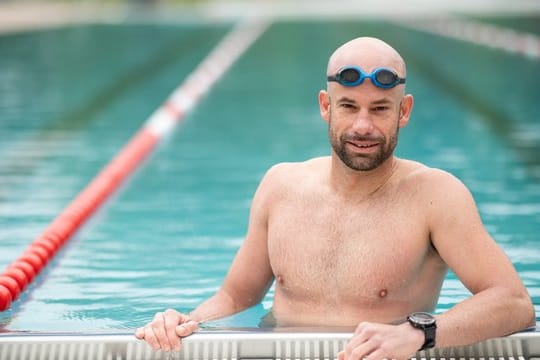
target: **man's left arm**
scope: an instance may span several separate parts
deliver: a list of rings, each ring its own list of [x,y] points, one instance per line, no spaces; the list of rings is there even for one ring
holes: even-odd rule
[[[533,304],[526,289],[509,259],[484,228],[473,198],[468,189],[456,178],[445,172],[431,169],[428,181],[422,181],[417,185],[423,188],[423,206],[426,210],[426,217],[430,232],[431,241],[441,257],[470,291],[473,296],[457,304],[446,312],[435,316],[437,324],[436,335],[436,347],[463,346],[495,337],[504,336],[535,325],[535,316]],[[415,353],[424,343],[424,331],[413,328],[409,323],[393,325],[370,323],[361,323],[357,328],[353,337],[339,357],[340,360],[354,360],[366,358],[370,360],[387,359],[406,359]]]
[[[439,254],[465,286],[470,290],[473,296],[457,304],[448,311],[437,316],[437,347],[460,346],[499,336],[504,336],[531,326],[535,325],[535,314],[531,298],[508,257],[491,237],[483,225],[473,198],[469,191],[459,180],[444,172],[436,174],[437,186],[443,186],[444,192],[439,191],[433,196],[428,209],[431,240]]]

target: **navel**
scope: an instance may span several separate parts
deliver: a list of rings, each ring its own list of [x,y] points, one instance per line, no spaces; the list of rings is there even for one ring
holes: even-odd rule
[[[380,298],[385,298],[388,294],[388,293],[387,289],[382,289],[378,292],[380,293],[378,294]]]

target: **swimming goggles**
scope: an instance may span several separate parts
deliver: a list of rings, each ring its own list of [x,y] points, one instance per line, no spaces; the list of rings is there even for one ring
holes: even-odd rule
[[[363,72],[361,68],[356,66],[344,66],[336,74],[327,76],[327,81],[334,81],[344,86],[351,87],[360,85],[368,77],[374,85],[383,89],[390,89],[400,84],[404,84],[406,80],[405,78],[400,78],[396,72],[390,69],[382,67],[376,69],[370,74]]]

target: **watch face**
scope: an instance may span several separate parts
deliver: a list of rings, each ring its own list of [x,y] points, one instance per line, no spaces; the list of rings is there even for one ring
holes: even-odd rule
[[[431,314],[423,312],[417,312],[410,315],[411,320],[419,324],[424,325],[429,325],[434,323],[435,319]]]

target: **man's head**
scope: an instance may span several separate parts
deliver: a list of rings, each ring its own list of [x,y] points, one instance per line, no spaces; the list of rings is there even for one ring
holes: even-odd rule
[[[350,41],[338,48],[330,57],[326,74],[331,79],[326,90],[321,90],[319,97],[321,116],[329,125],[329,136],[333,151],[345,165],[354,170],[367,171],[375,169],[392,155],[396,145],[399,129],[407,124],[413,104],[412,95],[405,95],[404,79],[406,78],[406,67],[402,58],[396,50],[381,40],[368,37],[361,37]],[[347,86],[332,78],[337,76],[339,81],[339,71],[347,67],[353,69],[341,74],[345,77],[352,75],[352,81],[357,70],[357,76],[361,72],[367,77],[352,86]],[[382,68],[388,69],[378,73],[380,81],[372,78],[376,76],[375,70]],[[398,76],[393,78],[392,72]],[[395,84],[389,81],[395,79]]]

